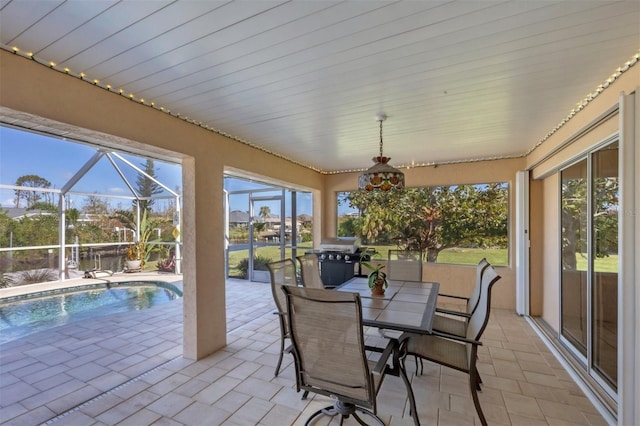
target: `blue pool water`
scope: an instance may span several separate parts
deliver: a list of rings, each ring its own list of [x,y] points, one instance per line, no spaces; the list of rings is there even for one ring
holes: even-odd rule
[[[0,344],[26,336],[30,334],[73,322],[110,314],[133,311],[150,308],[182,297],[182,293],[178,287],[164,282],[128,282],[125,283],[95,284],[72,288],[62,289],[9,298],[0,299]]]

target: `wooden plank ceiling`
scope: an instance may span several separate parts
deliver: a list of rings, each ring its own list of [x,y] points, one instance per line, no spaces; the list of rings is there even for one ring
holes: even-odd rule
[[[384,152],[395,167],[517,156],[527,153],[607,78],[639,52],[640,42],[640,2],[601,0],[578,1],[557,0],[541,1],[327,1],[121,1],[1,0],[0,5],[0,48],[34,54],[34,58],[106,87],[171,112],[316,169],[329,172],[368,168],[379,149],[379,130],[375,115],[382,110],[390,117],[384,123]]]

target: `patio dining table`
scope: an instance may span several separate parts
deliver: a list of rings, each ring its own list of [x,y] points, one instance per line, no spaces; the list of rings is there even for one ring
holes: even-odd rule
[[[403,366],[400,362],[400,345],[397,339],[402,332],[409,332],[421,334],[431,334],[433,318],[435,314],[440,283],[429,282],[389,281],[389,286],[382,296],[372,295],[366,278],[360,277],[354,277],[334,290],[359,293],[362,307],[363,326],[378,328],[384,337],[396,340],[395,350],[393,356],[393,366],[388,369],[387,373],[402,377],[408,393],[411,410],[415,424],[419,425],[415,401],[412,388]],[[397,332],[392,334],[387,333],[388,329]]]

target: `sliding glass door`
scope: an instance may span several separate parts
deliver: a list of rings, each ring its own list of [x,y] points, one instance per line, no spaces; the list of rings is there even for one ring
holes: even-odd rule
[[[613,142],[589,153],[586,157],[561,171],[561,244],[562,264],[561,287],[561,337],[583,363],[590,374],[600,382],[612,394],[617,390],[617,366],[618,264],[618,217],[619,203],[618,142]]]

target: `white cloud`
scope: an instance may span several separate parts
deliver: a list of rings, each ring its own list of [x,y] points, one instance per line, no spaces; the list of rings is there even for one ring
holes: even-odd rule
[[[108,193],[122,194],[128,192],[130,192],[121,187],[111,187],[106,189]]]

